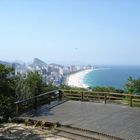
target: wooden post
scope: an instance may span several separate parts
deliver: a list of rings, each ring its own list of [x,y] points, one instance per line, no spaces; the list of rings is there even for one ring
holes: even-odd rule
[[[84,101],[84,94],[85,93],[81,92],[81,101]]]
[[[131,108],[132,106],[132,101],[133,103],[132,99],[132,95],[130,93],[130,103],[129,104]]]
[[[49,104],[49,106],[51,102],[51,98],[49,94],[48,96],[48,100],[47,104]]]
[[[35,98],[34,103],[34,109],[37,109],[37,98]]]
[[[105,93],[104,98],[104,102],[106,105],[107,101],[107,95]]]
[[[19,114],[19,103],[16,103],[16,116],[20,115]]]
[[[58,97],[60,101],[61,101],[63,97],[63,93],[60,89],[59,91],[59,97]]]
[[[100,94],[98,93],[97,94],[99,103],[100,101]]]

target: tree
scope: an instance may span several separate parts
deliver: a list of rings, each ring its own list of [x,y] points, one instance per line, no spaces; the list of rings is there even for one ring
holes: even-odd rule
[[[42,89],[43,92],[46,92],[56,90],[58,89],[58,87],[54,85],[51,83],[47,85],[44,84],[43,88]]]
[[[23,76],[19,74],[19,75],[15,77],[15,87],[16,99],[18,100],[27,99],[27,98],[35,96],[40,94],[43,93],[54,90],[58,89],[58,87],[54,86],[56,85],[50,84],[46,85],[43,81],[41,75],[36,71],[34,72],[29,72],[26,77],[23,77]]]
[[[103,87],[97,86],[92,88],[93,91],[102,92],[115,92],[115,88],[111,87]]]
[[[41,75],[36,71],[34,72],[29,72],[25,81],[25,85],[26,83],[29,88],[32,95],[33,96],[35,96],[41,93],[42,91],[43,81]]]
[[[19,100],[25,99],[31,97],[32,96],[30,88],[27,83],[25,78],[23,77],[19,74],[19,75],[15,77],[15,89],[16,99]]]
[[[127,83],[125,85],[125,91],[128,93],[132,94],[136,93],[140,93],[140,78],[138,79],[134,79],[130,76],[128,79]]]
[[[10,115],[11,117],[13,113],[14,99],[15,99],[14,96],[15,98],[14,85],[13,75],[14,69],[13,71],[12,67],[7,67],[3,65],[0,64],[0,116],[4,117],[4,119],[8,119]]]
[[[6,67],[6,66],[0,64],[0,92],[1,96],[2,94],[6,96],[12,96],[10,95],[14,94],[14,83],[13,79],[12,74],[14,70],[10,67]]]

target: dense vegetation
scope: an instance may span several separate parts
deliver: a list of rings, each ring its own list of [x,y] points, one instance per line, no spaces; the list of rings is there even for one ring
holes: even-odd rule
[[[14,72],[12,68],[8,67],[3,66],[5,65],[0,65],[0,116],[3,116],[6,120],[7,118],[7,117],[12,115],[12,113],[13,103],[15,99],[14,98],[15,94],[14,90],[15,86],[13,76],[13,72]]]
[[[10,117],[14,116],[15,111],[15,107],[14,103],[15,101],[24,99],[43,93],[52,90],[57,89],[57,87],[51,84],[47,85],[43,82],[41,75],[36,71],[34,72],[30,72],[25,76],[21,76],[20,74],[15,76],[14,73],[14,69],[11,69],[13,68],[2,65],[0,65],[0,118],[4,118],[6,120]]]
[[[138,79],[134,79],[130,76],[128,79],[128,80],[125,86],[125,90],[127,93],[134,94],[140,94],[140,78]]]
[[[65,86],[67,85],[61,85],[61,87],[59,88],[70,90],[88,90],[98,92],[111,92],[122,93],[125,91],[121,89],[116,89],[113,87],[102,87],[98,86],[94,87],[88,87],[88,89],[75,87]]]

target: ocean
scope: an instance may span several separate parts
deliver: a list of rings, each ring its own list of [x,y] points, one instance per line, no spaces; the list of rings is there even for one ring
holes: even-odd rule
[[[99,86],[105,86],[105,87],[109,86],[119,89],[123,89],[125,84],[126,83],[129,76],[131,76],[135,79],[136,79],[140,78],[140,66],[111,66],[109,67],[102,67],[95,69],[94,70],[90,72],[84,77],[83,82],[85,85],[94,87]]]

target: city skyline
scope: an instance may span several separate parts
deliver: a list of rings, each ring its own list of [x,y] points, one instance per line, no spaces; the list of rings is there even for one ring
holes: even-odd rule
[[[18,0],[12,1],[9,0],[5,1],[0,1],[0,18],[1,16],[0,28],[1,32],[0,37],[0,49],[1,51],[0,60],[14,62],[12,61],[17,61],[30,62],[36,57],[48,63],[69,64],[90,64],[95,65],[99,64],[103,65],[140,65],[139,61],[140,43],[139,39],[140,31],[140,9],[139,11],[140,2],[137,0],[133,1],[129,0],[117,0],[113,1],[109,0],[67,0],[62,0],[58,1],[54,0],[27,1],[29,0],[19,1]]]

